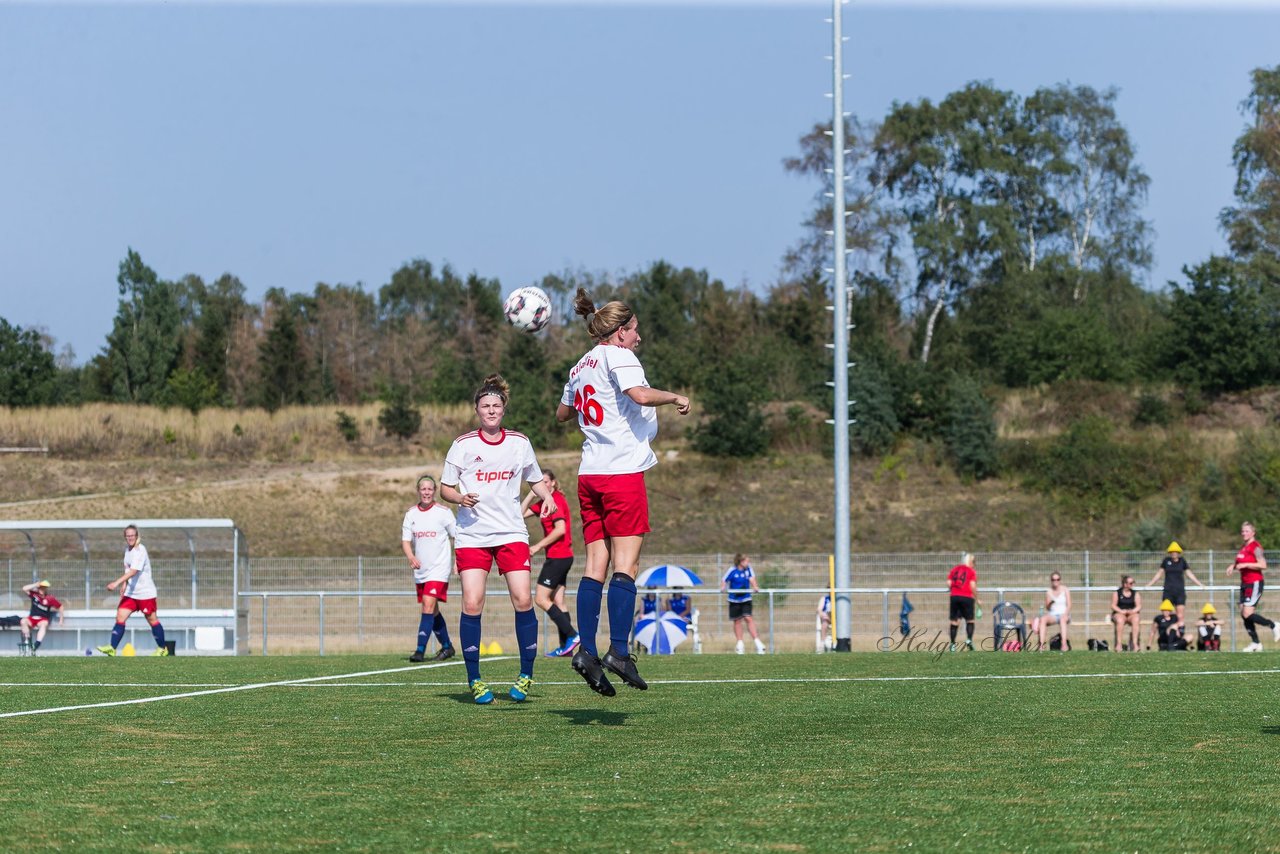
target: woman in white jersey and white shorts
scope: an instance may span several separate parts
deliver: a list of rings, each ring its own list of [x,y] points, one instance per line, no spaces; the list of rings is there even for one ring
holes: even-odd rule
[[[528,437],[501,427],[510,390],[500,375],[488,375],[473,398],[481,427],[456,438],[446,456],[440,487],[440,497],[459,506],[456,523],[455,556],[463,593],[459,637],[470,687],[476,704],[490,704],[494,695],[480,678],[479,661],[481,625],[488,575],[495,562],[506,583],[515,612],[515,627],[520,656],[520,674],[508,693],[514,701],[524,701],[532,685],[533,664],[537,654],[537,623],[531,592],[528,533],[521,510],[521,482],[528,482],[543,501],[543,514],[549,514],[556,507],[550,488],[545,483]]]
[[[585,318],[595,346],[572,368],[556,413],[560,422],[576,418],[585,437],[577,487],[587,562],[576,600],[580,646],[571,663],[593,690],[607,697],[616,693],[604,672],[605,667],[635,689],[647,689],[628,650],[636,603],[635,579],[644,535],[650,530],[644,472],[658,462],[649,444],[657,432],[656,406],[671,404],[681,416],[689,413],[690,400],[681,394],[650,388],[634,351],[641,341],[636,314],[622,302],[612,301],[597,310],[586,290],[578,289],[574,303],[575,313]],[[596,643],[604,581],[611,564],[613,570],[607,600],[610,623],[610,645],[603,658],[598,655]]]

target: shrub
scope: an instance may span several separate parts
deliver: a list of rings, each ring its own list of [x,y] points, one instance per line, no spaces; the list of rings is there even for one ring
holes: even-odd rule
[[[347,442],[355,442],[359,437],[360,431],[356,419],[344,411],[338,411],[336,414],[336,423],[338,431]]]
[[[996,474],[998,461],[997,446],[997,430],[992,407],[975,380],[968,377],[956,377],[949,386],[947,420],[943,435],[949,458],[956,473],[963,479],[982,479]]]
[[[1172,420],[1172,409],[1162,396],[1150,391],[1144,391],[1138,398],[1133,419],[1134,426],[1168,426]]]
[[[420,428],[422,419],[421,413],[411,402],[408,388],[402,385],[392,384],[386,388],[380,398],[385,404],[378,416],[378,423],[387,435],[407,439],[416,434]]]
[[[709,373],[702,388],[702,405],[708,419],[691,431],[695,450],[714,456],[744,458],[759,456],[768,449],[769,437],[761,407],[762,387],[747,360],[730,358]]]
[[[864,456],[874,456],[884,453],[893,446],[900,426],[895,410],[893,391],[887,374],[873,361],[859,362],[851,371],[849,377],[849,391],[850,407],[854,423],[850,426],[850,442],[854,451]]]

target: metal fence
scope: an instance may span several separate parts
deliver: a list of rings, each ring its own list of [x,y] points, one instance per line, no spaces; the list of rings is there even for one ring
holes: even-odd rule
[[[418,607],[412,593],[411,576],[402,557],[356,558],[254,558],[241,585],[243,639],[252,654],[357,652],[409,650],[416,635]],[[1111,595],[1125,573],[1134,575],[1143,595],[1144,623],[1156,616],[1160,589],[1141,589],[1157,571],[1162,553],[1085,552],[978,553],[979,598],[988,609],[1004,598],[1022,605],[1030,620],[1039,613],[1050,573],[1058,571],[1073,594],[1073,645],[1080,649],[1089,636],[1113,641],[1113,630],[1107,622]],[[904,593],[913,607],[910,619],[913,631],[946,633],[948,625],[947,571],[960,559],[957,553],[861,554],[852,556],[853,587],[848,590],[854,617],[853,649],[872,650],[897,629]],[[830,585],[829,556],[817,554],[766,554],[751,557],[763,591],[756,595],[753,617],[761,638],[771,651],[813,651],[818,647],[817,606]],[[646,554],[644,566],[675,562],[696,572],[705,584],[690,590],[698,615],[703,652],[732,652],[736,640],[719,580],[732,559],[731,554]],[[1190,626],[1203,603],[1214,601],[1227,628],[1226,648],[1236,648],[1238,621],[1231,618],[1237,577],[1224,574],[1235,553],[1204,551],[1184,555],[1205,589],[1189,584],[1187,612]],[[485,640],[514,649],[514,621],[503,582],[494,574],[490,580],[484,627]],[[444,610],[455,633],[460,591],[455,583]],[[555,646],[548,620],[540,618],[545,648]],[[574,572],[567,593],[570,616],[578,574]],[[985,619],[978,622],[979,637],[990,636],[992,626]],[[676,652],[691,651],[688,643]]]
[[[152,555],[161,609],[225,608],[238,610],[239,653],[257,654],[409,651],[416,636],[418,606],[413,596],[412,576],[403,557],[242,558],[238,588],[231,561],[222,555]],[[1110,596],[1124,574],[1133,574],[1143,595],[1144,623],[1156,615],[1161,591],[1142,589],[1156,572],[1162,553],[1073,551],[977,554],[979,598],[988,610],[1000,599],[1016,601],[1032,619],[1039,611],[1050,573],[1059,572],[1073,596],[1073,641],[1078,649],[1089,636],[1113,640],[1113,630],[1103,622],[1109,613]],[[960,559],[958,553],[853,554],[851,600],[854,649],[871,650],[896,629],[904,592],[914,607],[910,619],[913,630],[947,632],[946,573]],[[774,651],[813,651],[817,647],[816,606],[830,584],[828,555],[777,553],[751,556],[762,591],[756,596],[753,617],[762,640]],[[118,596],[105,590],[105,584],[120,574],[117,554],[108,559],[9,560],[2,610],[26,612],[21,586],[48,577],[66,608],[113,609]],[[645,554],[643,566],[672,563],[692,569],[705,583],[689,591],[698,610],[703,652],[726,652],[734,649],[735,636],[719,581],[733,558],[729,553],[712,554]],[[1224,648],[1236,648],[1246,641],[1233,614],[1237,577],[1224,574],[1235,552],[1186,552],[1189,566],[1208,589],[1188,585],[1187,623],[1193,623],[1203,602],[1214,602],[1227,629]],[[502,580],[495,574],[491,577],[484,626],[485,639],[514,650],[513,616]],[[456,634],[460,593],[456,582],[444,610]],[[572,617],[581,557],[569,581],[567,609]],[[544,643],[555,641],[549,621],[540,615]],[[990,623],[979,620],[979,636],[990,635]],[[691,650],[688,643],[677,650],[681,655]]]

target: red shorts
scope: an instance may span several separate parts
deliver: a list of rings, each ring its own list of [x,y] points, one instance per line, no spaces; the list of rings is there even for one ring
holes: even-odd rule
[[[33,628],[45,623],[49,622],[49,618],[41,616],[28,616],[27,618],[29,625]]]
[[[145,599],[137,599],[125,596],[121,598],[118,608],[127,610],[141,612],[144,616],[156,613],[157,607],[155,598]]]
[[[447,582],[437,581],[426,581],[424,582],[415,582],[416,593],[418,602],[422,602],[424,596],[431,596],[441,602],[446,602],[447,598],[448,586]]]
[[[609,537],[639,536],[650,532],[647,494],[643,472],[618,475],[580,475],[578,479],[578,493],[584,542],[590,543]]]
[[[527,542],[515,542],[491,547],[460,547],[455,549],[455,554],[458,572],[467,570],[480,569],[489,572],[495,560],[500,574],[519,571],[530,572],[531,566],[529,546]]]

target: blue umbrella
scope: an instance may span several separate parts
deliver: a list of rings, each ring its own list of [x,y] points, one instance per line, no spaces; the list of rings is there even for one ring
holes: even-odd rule
[[[650,654],[671,654],[677,646],[686,639],[688,628],[684,620],[672,612],[666,612],[657,618],[650,616],[638,621],[635,630],[635,640],[646,647]]]
[[[702,584],[701,580],[690,570],[677,565],[660,565],[648,569],[641,573],[635,582],[638,587],[659,587],[663,588],[688,587]]]

